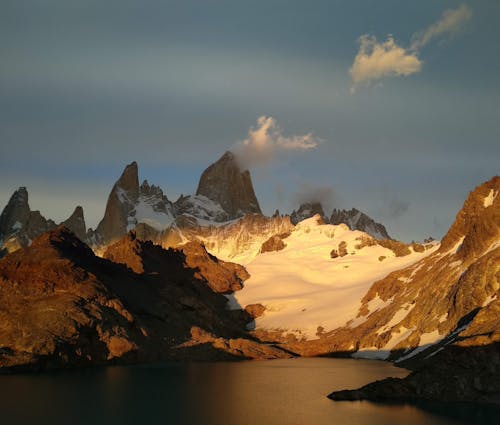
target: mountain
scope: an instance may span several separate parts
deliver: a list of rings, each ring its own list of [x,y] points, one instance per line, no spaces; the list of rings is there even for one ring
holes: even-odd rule
[[[255,320],[256,333],[268,340],[278,340],[289,334],[300,340],[313,341],[318,338],[318,334],[330,332],[343,326],[357,315],[361,300],[373,283],[391,272],[415,263],[430,254],[437,249],[437,245],[407,245],[400,243],[389,244],[375,239],[363,232],[350,230],[345,224],[336,225],[324,224],[321,216],[317,215],[297,224],[280,233],[276,232],[272,241],[263,245],[259,255],[249,258],[244,264],[251,277],[247,280],[243,289],[234,294],[235,302],[232,307],[260,304],[266,307],[265,314]],[[291,350],[298,353],[300,348],[293,346]]]
[[[321,202],[308,202],[300,205],[298,209],[293,211],[290,216],[291,221],[294,225],[298,223],[303,220],[310,218],[318,214],[322,219],[324,223],[329,223],[329,219],[325,214]],[[340,224],[339,222],[335,224]]]
[[[350,229],[362,231],[377,239],[391,239],[385,227],[381,224],[376,222],[366,214],[354,208],[347,210],[334,209],[329,222],[335,225],[342,223],[347,224]]]
[[[305,355],[319,355],[333,353],[351,353],[355,357],[388,359],[405,364],[435,355],[452,347],[492,345],[499,340],[498,315],[500,308],[500,203],[497,195],[500,190],[500,178],[497,176],[476,188],[468,197],[453,224],[440,245],[434,243],[419,260],[404,267],[397,267],[391,273],[363,289],[356,297],[359,301],[349,313],[352,317],[337,328],[324,329],[317,338],[304,341],[290,341],[284,345],[288,350]],[[244,292],[235,296],[240,299],[253,282],[249,279]],[[247,267],[252,277],[257,273],[250,263]],[[382,245],[390,246],[396,241],[379,241]],[[409,247],[410,251],[421,250],[417,244]],[[395,254],[402,253],[400,247],[395,246]],[[352,269],[352,275],[356,276],[361,270]],[[264,317],[257,319],[257,331],[260,319],[262,324]],[[335,309],[337,317],[343,311]],[[255,296],[251,301],[259,302]],[[280,276],[276,275],[276,279],[283,280]]]
[[[376,283],[362,301],[366,304],[378,296],[387,306],[366,316],[366,321],[362,329],[349,331],[360,340],[358,349],[377,353],[381,357],[396,358],[399,364],[415,369],[405,380],[386,380],[369,385],[359,390],[331,394],[332,399],[395,399],[399,398],[458,401],[476,401],[500,403],[500,360],[500,239],[500,177],[496,176],[471,192],[443,240],[440,249],[411,268],[399,271]]]
[[[7,255],[0,260],[0,315],[2,326],[0,333],[0,368],[27,370],[112,363],[156,361],[170,359],[221,359],[290,357],[285,352],[271,346],[260,344],[247,336],[241,325],[252,318],[240,312],[235,314],[226,310],[226,297],[213,291],[211,279],[222,273],[222,279],[235,279],[233,287],[241,287],[243,276],[241,269],[209,259],[205,271],[190,267],[188,257],[198,253],[187,255],[178,250],[165,250],[149,242],[138,241],[133,235],[128,235],[109,248],[107,256],[118,260],[121,264],[95,256],[91,249],[66,228],[61,227],[40,236],[28,247]]]
[[[51,220],[47,220],[41,215],[39,211],[31,211],[28,201],[28,192],[25,187],[21,187],[14,192],[0,217],[0,247],[4,247],[8,253],[30,244],[32,240],[44,232],[51,229],[55,228],[56,224]]]
[[[66,227],[74,233],[80,240],[85,241],[87,234],[83,208],[81,206],[77,206],[71,216],[67,220],[63,221],[60,225]]]
[[[151,185],[145,180],[139,187],[138,170],[138,164],[134,161],[126,166],[121,176],[114,185],[107,201],[104,217],[98,225],[95,232],[91,233],[91,243],[96,244],[103,244],[120,238],[140,223],[144,223],[156,230],[161,231],[170,225],[174,221],[173,206],[158,186]]]
[[[219,204],[228,214],[230,219],[234,219],[242,216],[247,213],[253,213],[262,214],[260,207],[255,194],[249,170],[241,170],[236,157],[232,152],[227,151],[221,158],[211,165],[202,173],[196,193],[197,196],[203,196]]]

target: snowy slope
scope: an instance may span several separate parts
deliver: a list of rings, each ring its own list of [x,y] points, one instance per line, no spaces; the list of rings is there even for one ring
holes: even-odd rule
[[[326,331],[343,326],[350,320],[355,318],[361,305],[360,301],[372,284],[389,273],[414,263],[434,251],[437,246],[422,253],[418,253],[411,250],[411,254],[403,257],[396,257],[393,251],[378,245],[359,247],[360,239],[369,237],[366,233],[351,230],[345,225],[318,225],[318,215],[299,223],[284,242],[287,246],[281,251],[260,254],[245,266],[252,277],[245,282],[244,289],[234,294],[235,298],[230,300],[231,308],[243,307],[250,304],[261,303],[267,308],[263,316],[256,319],[256,327],[271,330],[281,329],[294,332],[309,339],[316,338],[317,327],[321,326]],[[332,259],[329,253],[342,242],[347,242],[347,255]],[[370,305],[371,309],[381,308],[383,303],[379,305],[375,302]]]

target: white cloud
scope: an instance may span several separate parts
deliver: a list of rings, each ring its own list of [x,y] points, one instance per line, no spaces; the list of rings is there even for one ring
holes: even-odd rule
[[[351,76],[354,87],[362,83],[366,83],[386,77],[395,76],[405,76],[413,74],[420,71],[422,67],[422,63],[415,53],[412,53],[397,44],[390,35],[385,42],[378,42],[375,37],[367,35],[362,35],[359,40],[360,47],[353,64],[349,71]]]
[[[281,151],[303,151],[316,148],[318,146],[319,140],[310,133],[303,135],[284,136],[281,128],[273,117],[260,116],[257,121],[257,126],[249,129],[247,138],[241,142],[237,143],[233,149],[239,160],[246,167],[267,162],[273,159],[276,154]]]
[[[388,36],[386,42],[380,42],[373,36],[365,34],[359,38],[359,50],[349,71],[352,81],[351,93],[360,85],[367,84],[388,77],[412,75],[421,71],[423,63],[419,57],[420,49],[434,39],[456,33],[472,15],[471,9],[464,4],[455,9],[446,10],[439,21],[412,35],[409,49],[395,43],[393,36]]]
[[[416,51],[417,51],[427,44],[433,39],[458,32],[462,26],[472,15],[471,9],[467,6],[463,4],[456,9],[446,10],[443,14],[441,19],[424,30],[416,33],[412,36],[412,40],[410,49]]]

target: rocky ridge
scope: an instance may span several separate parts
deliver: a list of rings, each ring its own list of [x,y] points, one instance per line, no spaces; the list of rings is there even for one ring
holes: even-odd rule
[[[39,211],[31,211],[29,204],[29,196],[26,187],[21,187],[14,192],[2,213],[0,217],[0,251],[12,252],[27,246],[36,238],[45,232],[55,228],[56,224],[53,220],[44,218]],[[69,219],[63,222],[68,227],[82,238],[86,238],[85,231],[85,224],[82,207],[77,207]]]
[[[182,251],[163,249],[150,243],[142,242],[129,235],[111,249],[109,256],[119,256],[126,265],[118,264],[95,256],[91,249],[63,226],[40,236],[31,246],[9,254],[0,260],[0,314],[2,326],[0,330],[0,367],[10,369],[38,369],[123,362],[155,361],[165,359],[185,359],[196,358],[211,359],[285,357],[290,356],[279,349],[260,344],[247,336],[241,325],[252,318],[226,312],[226,298],[212,290],[210,280],[222,268],[225,277],[239,279],[235,286],[241,285],[241,270],[236,265],[233,276],[225,273],[230,267],[213,262],[211,270],[201,271],[190,268]],[[214,341],[196,337],[200,332],[213,335]]]
[[[357,230],[365,232],[377,239],[392,239],[383,225],[374,221],[371,217],[353,207],[351,210],[346,210],[334,209],[330,218],[329,222],[334,225],[344,223],[348,225],[351,230]]]
[[[322,219],[324,223],[329,223],[329,220],[324,211],[321,202],[308,202],[306,203],[302,203],[297,210],[293,210],[290,216],[291,222],[295,225],[304,220],[312,217],[318,214]]]

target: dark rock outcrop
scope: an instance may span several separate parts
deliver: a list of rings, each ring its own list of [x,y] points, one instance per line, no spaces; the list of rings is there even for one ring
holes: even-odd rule
[[[310,218],[317,214],[320,216],[325,224],[329,223],[329,218],[325,215],[322,204],[319,202],[308,202],[300,205],[298,209],[293,211],[290,216],[290,219],[293,224],[296,224],[305,219]]]
[[[367,233],[377,239],[391,239],[385,227],[381,224],[376,222],[366,214],[354,208],[350,210],[344,210],[334,209],[329,221],[332,224],[336,225],[344,223],[352,230],[358,230]]]
[[[12,252],[16,250],[29,245],[31,241],[43,233],[56,227],[56,225],[52,220],[44,218],[39,211],[31,211],[28,201],[28,192],[25,187],[21,187],[14,192],[0,217],[0,248],[4,249],[8,252]]]
[[[247,213],[253,213],[262,214],[258,201],[256,197],[251,179],[250,172],[247,170],[242,171],[233,152],[227,151],[220,159],[211,165],[202,173],[196,193],[196,195],[202,195],[219,204],[228,214],[231,219],[240,217]]]
[[[77,206],[71,216],[66,220],[61,223],[61,225],[66,227],[74,233],[80,240],[85,241],[87,232],[84,218],[84,214],[82,206]]]
[[[332,393],[327,397],[335,401],[368,400],[372,401],[387,402],[431,401],[489,403],[500,404],[500,342],[484,346],[462,347],[454,345],[446,348],[424,363],[419,365],[409,376],[403,379],[397,378],[390,378],[371,383],[357,390],[345,390]]]

